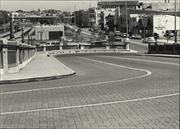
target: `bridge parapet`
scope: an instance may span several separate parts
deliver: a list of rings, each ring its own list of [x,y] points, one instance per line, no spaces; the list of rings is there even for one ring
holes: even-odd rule
[[[29,63],[31,59],[35,56],[36,51],[36,47],[31,45],[25,44],[18,41],[9,41],[6,39],[0,39],[0,73],[1,75],[7,73],[12,73],[19,72],[20,69],[24,67],[27,63]]]

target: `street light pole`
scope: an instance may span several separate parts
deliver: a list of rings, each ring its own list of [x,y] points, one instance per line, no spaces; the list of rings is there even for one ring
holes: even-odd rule
[[[126,6],[125,4],[126,12],[126,38],[128,38],[128,22],[127,9],[127,0],[126,1]]]

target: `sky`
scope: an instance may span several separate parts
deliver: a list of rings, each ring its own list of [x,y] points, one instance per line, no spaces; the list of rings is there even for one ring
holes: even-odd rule
[[[38,8],[42,10],[45,9],[56,9],[64,11],[72,11],[82,9],[86,9],[90,7],[97,7],[97,1],[95,0],[81,0],[83,1],[77,0],[45,0],[0,0],[1,8],[3,10],[15,11],[20,9],[25,10],[27,11],[36,9],[37,10]]]
[[[20,9],[23,10],[27,11],[32,10],[37,10],[38,8],[42,10],[45,9],[55,9],[65,11],[73,11],[81,9],[86,9],[90,7],[97,7],[97,1],[116,1],[114,0],[0,0],[0,9],[5,10],[13,11],[20,10]],[[138,1],[147,2],[151,2],[149,1],[156,2],[161,2],[165,0],[140,0]],[[169,0],[172,2],[175,0]],[[117,0],[120,1],[125,1],[123,0]],[[176,0],[178,1],[180,0]]]

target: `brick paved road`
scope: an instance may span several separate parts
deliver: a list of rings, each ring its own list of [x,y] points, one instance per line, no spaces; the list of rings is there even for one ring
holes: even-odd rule
[[[146,128],[179,129],[179,93],[179,80],[178,66],[179,60],[177,59],[155,57],[133,56],[109,56],[96,55],[92,56],[70,56],[58,57],[59,60],[77,72],[77,76],[64,79],[20,84],[4,85],[0,85],[0,102],[1,106],[0,110],[1,114],[0,121],[1,128],[37,128],[78,129],[86,129],[84,128],[92,129],[103,128],[107,129],[124,128],[131,128],[135,129]],[[142,77],[146,74],[145,69],[152,72],[150,76]],[[132,69],[120,67],[119,65],[123,65],[127,67],[132,67],[137,69]]]

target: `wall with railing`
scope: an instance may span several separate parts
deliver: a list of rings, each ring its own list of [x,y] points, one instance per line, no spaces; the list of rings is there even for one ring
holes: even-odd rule
[[[22,68],[28,63],[30,62],[35,55],[36,51],[36,47],[32,45],[24,44],[26,43],[21,43],[18,41],[9,41],[6,39],[0,39],[0,74],[8,73],[12,73],[17,72]]]
[[[62,46],[58,45],[55,46],[51,45],[52,46],[48,45],[48,46],[46,45],[37,47],[37,51],[47,51],[62,50],[77,49],[83,50],[84,49],[118,49],[123,50],[121,49],[125,50],[129,50],[129,43],[124,43],[120,44],[109,45],[108,43],[108,45],[102,44],[77,44],[61,45]]]

